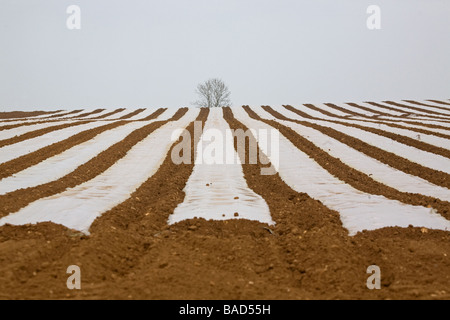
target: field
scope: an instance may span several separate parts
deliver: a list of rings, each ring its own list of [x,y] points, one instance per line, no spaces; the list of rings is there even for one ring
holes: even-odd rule
[[[44,112],[0,112],[0,299],[450,299],[450,100],[408,101],[378,102],[218,108],[83,110]],[[68,266],[80,266],[82,290],[69,290],[66,284]],[[367,288],[368,266],[377,265],[381,271],[381,288],[373,290]],[[227,133],[240,129],[247,134],[244,145]],[[234,162],[222,161],[226,156]],[[224,146],[224,154],[217,153]]]

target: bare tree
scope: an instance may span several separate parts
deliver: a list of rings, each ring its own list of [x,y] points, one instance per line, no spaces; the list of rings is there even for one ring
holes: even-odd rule
[[[218,79],[210,79],[205,82],[198,85],[196,91],[196,92],[200,99],[193,103],[200,107],[207,107],[209,108],[214,107],[218,107],[231,106],[231,101],[230,99],[231,93],[228,88],[222,80]]]

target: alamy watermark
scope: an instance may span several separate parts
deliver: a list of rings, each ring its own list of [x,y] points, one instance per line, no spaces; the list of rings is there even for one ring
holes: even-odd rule
[[[67,29],[72,30],[80,30],[81,28],[81,10],[79,6],[77,5],[69,5],[71,6],[67,7],[66,12],[69,16],[67,17],[66,24]]]
[[[66,23],[66,27],[70,30],[81,30],[81,10],[80,6],[76,5],[71,5],[67,7],[66,12],[69,16],[67,18]],[[381,30],[381,10],[380,6],[376,5],[371,5],[367,7],[366,13],[369,15],[366,22],[366,25],[369,30]]]
[[[73,289],[80,290],[81,288],[81,270],[79,266],[75,265],[72,265],[68,267],[66,272],[67,274],[71,274],[68,278],[66,282],[66,285],[69,290],[75,290]]]
[[[372,275],[367,279],[366,285],[368,289],[372,290],[376,289],[377,290],[381,289],[381,271],[380,267],[375,265],[372,265],[367,268],[367,273]]]
[[[366,25],[369,30],[380,30],[381,28],[381,8],[377,5],[371,5],[367,8],[366,12],[370,15],[367,19]]]

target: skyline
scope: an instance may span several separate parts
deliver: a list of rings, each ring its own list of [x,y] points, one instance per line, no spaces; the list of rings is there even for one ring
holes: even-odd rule
[[[233,105],[272,105],[332,102],[349,102],[418,99],[448,99],[450,78],[450,47],[448,43],[450,4],[444,0],[420,1],[363,1],[347,0],[336,3],[330,0],[309,1],[299,0],[266,1],[196,0],[186,3],[182,1],[111,1],[99,0],[94,3],[84,0],[62,1],[52,0],[41,3],[24,0],[4,0],[0,5],[0,38],[5,49],[0,51],[0,111],[23,110],[87,109],[102,108],[179,107],[192,105],[197,84],[211,78],[222,78],[230,89]],[[368,30],[366,23],[369,16],[365,10],[374,3],[381,8],[381,30]],[[65,24],[69,16],[66,11],[71,4],[81,7],[81,30],[69,30]]]

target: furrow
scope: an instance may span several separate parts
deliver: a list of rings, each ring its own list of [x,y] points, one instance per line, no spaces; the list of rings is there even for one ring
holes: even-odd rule
[[[304,106],[317,111],[327,116],[340,118],[344,118],[346,119],[353,116],[349,113],[340,111],[341,110],[334,109],[330,107],[323,103],[319,103],[317,104],[304,104]]]
[[[37,125],[38,129],[34,126],[30,127],[24,127],[27,129],[35,129],[33,130],[24,130],[23,134],[18,135],[13,133],[9,130],[4,133],[14,134],[12,137],[0,140],[0,152],[5,152],[1,148],[6,146],[11,145],[35,138],[64,129],[78,126],[88,124],[90,121],[80,121],[78,122],[71,122],[53,126],[43,125]],[[1,135],[4,132],[0,132]]]
[[[409,105],[419,106],[428,107],[424,110],[426,110],[430,109],[437,112],[441,114],[445,114],[448,118],[450,115],[450,110],[449,108],[445,108],[442,104],[431,101],[426,101],[427,103],[417,101],[409,100],[404,100],[401,102],[402,104],[406,103]]]
[[[438,214],[425,207],[409,205],[396,200],[392,200],[382,196],[360,191],[345,183],[318,164],[315,160],[296,146],[287,138],[280,134],[279,146],[280,152],[277,171],[282,179],[297,192],[304,192],[315,199],[320,200],[326,207],[339,212],[344,227],[348,230],[350,235],[354,235],[364,230],[373,230],[381,228],[394,226],[403,227],[414,226],[442,230],[450,230],[450,222]],[[268,130],[274,129],[264,121],[257,121],[244,114],[243,110],[235,109],[235,117],[249,128]],[[275,163],[268,152],[262,147],[264,153]],[[349,171],[354,170],[348,167]]]
[[[0,195],[12,192],[16,190],[29,188],[55,181],[67,175],[72,172],[78,167],[89,161],[108,148],[124,139],[134,131],[143,127],[149,124],[149,122],[131,122],[109,130],[100,133],[93,138],[83,143],[77,145],[24,170],[17,173],[12,176],[0,180]]]
[[[361,102],[357,103],[347,103],[347,105],[351,105],[355,107],[356,108],[367,108],[371,110],[375,113],[379,113],[378,114],[390,117],[400,117],[405,115],[405,112],[401,111],[396,111],[383,108],[380,107],[372,104],[368,104],[367,102]]]
[[[101,132],[120,126],[126,123],[125,121],[119,121],[111,123],[92,129],[83,131],[66,139],[43,148],[26,154],[20,157],[2,164],[0,164],[0,179],[7,177],[21,171],[38,163],[48,158],[63,152],[68,149],[76,145],[87,141],[91,139]]]
[[[134,131],[121,141],[115,144],[99,154],[94,158],[80,166],[74,171],[60,179],[49,183],[31,188],[23,189],[19,190],[0,196],[0,200],[2,204],[0,211],[0,216],[4,216],[10,213],[16,212],[33,202],[45,197],[50,197],[66,191],[67,189],[74,188],[95,178],[105,172],[117,162],[121,159],[137,144],[148,137],[149,135],[162,126],[172,122],[180,120],[188,111],[186,107],[178,110],[172,118],[168,120],[153,122],[141,128]],[[130,169],[139,172],[139,167],[130,167]],[[89,138],[90,140],[99,133],[92,133]],[[121,173],[122,180],[128,180],[123,178],[123,173]],[[119,182],[118,187],[121,187]]]
[[[54,119],[52,120],[31,121],[20,121],[9,123],[8,125],[0,126],[0,132],[3,131],[24,127],[37,125],[46,124],[55,124],[61,123],[67,119]],[[79,119],[81,120],[67,120],[68,122],[71,121],[81,121],[84,119]]]
[[[119,108],[121,109],[117,109],[111,112],[106,113],[95,117],[89,118],[86,119],[88,120],[97,120],[110,118],[112,116],[117,115],[122,113],[127,110],[124,108]]]
[[[134,120],[133,118],[138,115],[142,113],[142,112],[146,110],[147,109],[138,109],[134,111],[120,117],[119,119],[122,120],[128,119],[129,120]]]
[[[313,120],[302,118],[301,113],[296,109],[286,105],[287,110],[272,110],[267,109],[275,118],[299,123],[306,126],[316,129],[357,150],[392,167],[409,174],[417,176],[432,183],[442,187],[450,188],[450,174],[430,168],[426,155],[422,154],[424,152],[387,139],[381,136],[377,136],[361,130],[341,125],[337,125],[331,122]],[[435,166],[441,167],[445,167],[445,164],[439,164],[439,157]],[[408,159],[411,154],[419,163],[413,161]],[[384,143],[379,143],[381,139]],[[436,155],[431,154],[432,157]]]
[[[53,114],[63,112],[60,110],[56,111],[33,111],[29,112],[23,111],[0,112],[0,119],[2,119],[8,121],[17,119],[24,120],[22,119],[44,117]]]
[[[372,102],[368,102],[369,104],[378,106],[384,108],[393,110],[398,111],[402,111],[410,116],[424,117],[435,120],[436,121],[440,121],[446,123],[448,123],[450,119],[441,114],[439,114],[429,111],[427,111],[423,109],[411,107],[406,106],[406,105],[391,101],[385,101],[384,104]],[[417,111],[421,112],[423,113],[417,113]]]
[[[443,101],[439,100],[427,100],[427,101],[435,103],[441,106],[444,105],[449,105],[450,107],[450,103],[448,102]],[[450,110],[450,108],[445,108],[446,110]],[[412,101],[406,100],[404,100],[410,102]]]
[[[331,167],[333,172],[341,172],[341,175],[345,181],[361,191],[376,190],[375,193],[382,195],[395,200],[406,201],[411,204],[428,206],[436,203],[436,199],[442,200],[439,204],[440,211],[446,215],[448,210],[450,210],[450,189],[437,186],[426,181],[418,177],[402,172],[366,155],[351,147],[315,129],[296,123],[284,120],[273,120],[267,123],[277,128],[296,145],[309,146],[309,149],[301,149],[311,155],[316,154],[323,167]],[[273,118],[270,113],[261,109],[254,109],[253,112],[261,119],[267,120]],[[356,175],[360,177],[359,179],[353,175],[350,179],[347,175],[349,171],[349,167],[358,171]],[[342,166],[340,162],[344,163],[348,167]],[[415,195],[409,195],[405,193],[410,193]],[[319,147],[321,151],[317,150]],[[325,152],[329,157],[324,154]],[[388,188],[394,188],[394,190]]]
[[[106,111],[106,109],[95,109],[97,110],[89,111],[88,111],[84,113],[74,116],[68,118],[66,119],[71,119],[88,117],[94,115],[98,115]]]
[[[97,128],[105,124],[102,122],[88,122],[86,123],[75,126],[76,127],[71,126],[67,128],[49,132],[43,135],[39,136],[10,145],[5,146],[0,149],[0,165],[10,161],[36,151],[43,148],[59,142],[69,138],[74,135],[86,130]]]
[[[142,117],[139,117],[141,115],[138,115],[139,119],[134,119],[132,120],[146,121],[150,119],[151,119],[156,116],[157,117],[162,114],[168,113],[172,113],[174,109],[160,108],[159,109],[155,111],[155,112],[148,116],[145,115],[147,114],[142,115]]]
[[[83,111],[83,109],[78,109],[80,110],[76,110],[68,112],[62,114],[58,114],[47,117],[46,119],[58,118],[62,118],[79,113]]]
[[[392,139],[401,143],[424,151],[433,153],[450,159],[450,150],[449,141],[446,136],[442,137],[435,136],[433,133],[429,132],[431,134],[418,134],[411,131],[412,129],[389,128],[388,124],[385,125],[380,123],[374,124],[367,122],[361,124],[357,124],[357,120],[334,120],[330,117],[325,116],[320,119],[316,117],[309,117],[309,119],[320,121],[324,121],[356,128],[362,130]]]
[[[241,162],[234,148],[233,136],[227,123],[224,119],[222,108],[212,108],[204,127],[204,131],[197,146],[196,160],[193,172],[184,189],[186,196],[183,202],[175,210],[169,218],[169,225],[185,220],[196,218],[203,218],[207,220],[220,220],[241,219],[254,220],[262,223],[273,224],[268,206],[264,199],[252,191],[247,185],[243,174]],[[215,157],[211,157],[211,153],[215,153]]]
[[[450,139],[450,128],[446,130],[431,128],[425,129],[417,125],[403,123],[407,126],[402,126],[403,122],[393,122],[376,120],[363,118],[364,119],[358,119],[345,117],[336,115],[322,109],[315,106],[311,105],[307,105],[309,108],[314,109],[323,113],[323,117],[313,117],[317,120],[338,120],[342,122],[360,124],[374,128],[380,127],[379,128],[383,127],[385,131],[388,131],[392,133],[397,133],[401,135],[405,135],[412,139],[423,140],[420,138],[425,137],[423,141],[429,144],[448,149],[447,140],[437,139],[434,137],[427,137],[430,135],[445,139]],[[424,137],[413,132],[424,133]],[[400,129],[400,130],[388,128],[387,126]]]
[[[93,179],[56,195],[38,200],[17,212],[0,219],[0,226],[7,224],[20,225],[44,222],[52,222],[88,234],[90,226],[96,218],[128,199],[132,193],[157,171],[163,162],[172,144],[173,132],[179,128],[184,129],[198,116],[198,109],[190,109],[181,119],[164,124],[149,135],[134,145],[124,156],[108,169]]]

